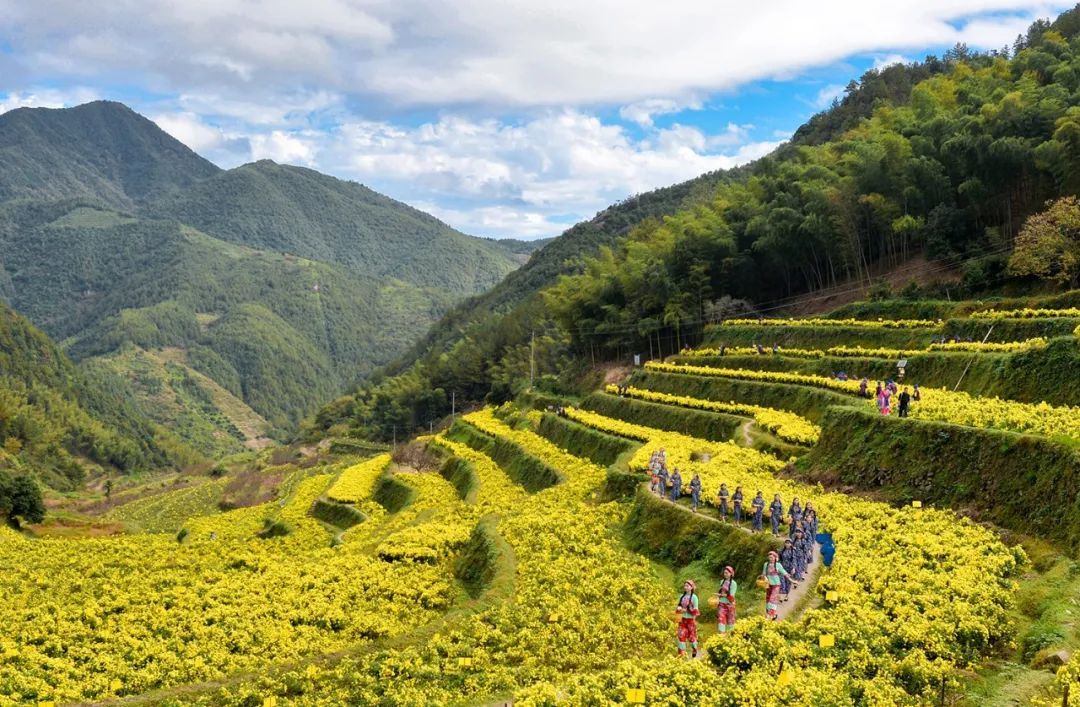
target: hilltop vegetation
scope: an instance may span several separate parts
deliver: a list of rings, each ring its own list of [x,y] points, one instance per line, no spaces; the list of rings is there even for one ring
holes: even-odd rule
[[[152,122],[119,103],[99,101],[69,109],[14,109],[0,118],[0,203],[16,199],[46,200],[87,198],[114,208],[129,209],[151,198],[182,189],[220,172],[218,168],[160,130]]]
[[[1051,23],[1035,23],[1010,53],[975,54],[962,47],[920,64],[868,72],[838,103],[799,130],[792,141],[748,167],[627,201],[564,234],[488,294],[469,301],[449,313],[405,358],[384,372],[392,377],[366,385],[350,401],[339,401],[319,415],[318,426],[347,422],[361,435],[386,438],[392,428],[417,427],[448,412],[451,393],[466,401],[507,400],[525,385],[534,359],[536,373],[574,377],[574,362],[629,357],[629,353],[668,354],[701,340],[706,323],[746,312],[746,303],[766,305],[824,288],[855,287],[919,254],[962,275],[950,296],[979,295],[1006,285],[1008,253],[1026,218],[1046,208],[1047,200],[1076,192],[1079,85],[1075,70],[1080,26],[1074,9]],[[931,288],[910,292],[918,298],[948,293]],[[1020,289],[1035,287],[1033,278],[1010,281]]]

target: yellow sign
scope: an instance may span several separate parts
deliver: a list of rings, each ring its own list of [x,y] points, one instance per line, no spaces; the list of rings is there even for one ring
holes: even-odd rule
[[[632,704],[644,704],[646,700],[645,691],[644,689],[636,688],[627,688],[625,698],[627,703]]]
[[[263,699],[263,707],[277,707],[278,701],[277,696],[270,696]]]
[[[472,663],[472,659],[469,657],[458,657],[458,663],[459,667],[471,667]]]
[[[917,500],[916,501],[912,501],[912,504],[911,504],[913,508],[921,508],[922,506],[922,502]]]
[[[788,687],[793,681],[793,672],[786,668],[779,673],[777,680],[777,685],[780,687]]]
[[[835,643],[835,637],[831,634],[821,634],[819,637],[819,647],[824,648],[829,648],[834,647]]]
[[[40,701],[37,703],[38,707],[56,707],[56,703],[53,701]]]
[[[836,602],[838,599],[838,593],[834,590],[830,590],[826,592],[825,597],[826,601],[832,602]]]

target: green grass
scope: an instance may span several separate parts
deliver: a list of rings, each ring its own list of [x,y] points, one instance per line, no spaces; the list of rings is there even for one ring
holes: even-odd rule
[[[1041,571],[1034,566],[1021,578],[1016,598],[1016,609],[1012,618],[1016,629],[1015,651],[983,665],[965,687],[964,704],[981,707],[986,704],[992,707],[1024,704],[1051,682],[1056,665],[1046,658],[1060,650],[1072,654],[1080,648],[1080,567],[1075,560],[1059,555],[1049,555],[1044,542],[1028,540],[1025,545],[1032,557],[1041,557],[1046,567]]]

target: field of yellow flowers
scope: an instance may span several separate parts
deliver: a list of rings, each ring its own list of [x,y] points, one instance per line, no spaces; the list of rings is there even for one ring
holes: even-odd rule
[[[988,353],[1008,353],[1046,348],[1048,341],[1042,337],[1035,337],[1021,341],[1001,342],[956,342],[932,343],[924,349],[914,348],[899,349],[884,347],[869,347],[854,345],[842,345],[832,346],[825,349],[813,349],[778,347],[775,352],[770,348],[763,349],[764,355],[751,347],[725,347],[724,355],[733,356],[776,355],[798,358],[849,357],[883,358],[894,359],[929,351]],[[722,355],[718,347],[703,347],[681,351],[680,355],[688,357],[714,357]]]
[[[808,608],[794,621],[767,623],[759,606],[741,605],[736,633],[705,642],[705,661],[676,660],[670,608],[677,594],[670,570],[629,549],[624,540],[630,504],[602,499],[608,470],[538,435],[537,414],[505,416],[489,408],[465,415],[461,423],[553,469],[561,482],[530,494],[489,457],[449,431],[424,441],[467,463],[476,482],[466,501],[440,474],[399,468],[387,456],[291,473],[271,502],[226,512],[217,511],[223,480],[120,505],[110,516],[147,532],[100,538],[29,538],[0,526],[0,705],[99,701],[141,695],[145,703],[218,705],[487,704],[511,700],[518,705],[624,703],[643,695],[648,704],[781,705],[930,705],[943,681],[954,689],[967,671],[1012,642],[1015,577],[1027,558],[988,529],[945,509],[897,507],[786,479],[783,461],[732,442],[715,442],[572,408],[565,415],[582,426],[639,443],[626,464],[645,483],[649,458],[660,448],[681,472],[685,491],[694,473],[703,480],[703,502],[714,505],[720,483],[754,492],[813,503],[836,548],[833,565],[821,573]],[[1080,409],[1027,404],[924,388],[911,417],[1080,439]],[[814,444],[821,430],[793,412],[732,401],[713,401],[631,387],[623,395],[664,405],[746,416],[788,443]],[[455,578],[461,557],[481,524],[497,534],[500,584],[470,599]],[[818,387],[854,395],[859,383],[791,372],[650,363],[650,370]],[[323,497],[357,506],[366,520],[342,532],[316,521],[308,511]],[[926,320],[864,322],[832,320],[767,320],[781,325],[904,328],[938,326]],[[376,489],[388,480],[408,488],[412,500],[393,513],[375,501]],[[784,355],[894,356],[893,350],[835,347],[825,350],[782,350]],[[1080,662],[1063,669],[1051,693],[1077,683]],[[749,588],[760,569],[736,567],[738,580]],[[1037,339],[996,347],[1040,347]],[[961,351],[1011,351],[1020,349],[981,347]],[[703,600],[715,587],[700,587]]]
[[[748,404],[731,402],[727,403],[664,393],[630,386],[625,389],[623,394],[627,397],[661,403],[736,415],[752,417],[759,426],[775,434],[779,438],[790,443],[807,445],[816,442],[820,435],[820,428],[799,415],[787,411]],[[618,393],[618,386],[610,385],[605,388],[607,393]]]
[[[521,705],[618,703],[627,701],[628,689],[643,689],[649,704],[771,705],[776,704],[923,704],[943,677],[950,681],[994,647],[1009,643],[1012,578],[1024,553],[1005,547],[992,532],[946,511],[891,507],[776,478],[779,461],[752,450],[634,425],[584,411],[567,410],[576,422],[644,442],[629,464],[640,471],[655,448],[665,448],[671,463],[702,474],[711,497],[720,480],[814,502],[838,546],[833,568],[823,574],[816,591],[823,601],[795,623],[766,623],[755,607],[745,606],[735,636],[707,642],[707,661],[678,661],[672,657],[673,625],[664,617],[673,590],[644,559],[624,549],[618,536],[627,511],[621,504],[595,501],[605,470],[557,447],[529,430],[509,426],[487,409],[464,418],[479,431],[508,441],[559,471],[565,481],[533,495],[524,493],[487,456],[441,435],[434,442],[471,463],[480,482],[475,512],[498,517],[498,531],[516,554],[513,605],[496,605],[441,630],[420,644],[348,658],[332,666],[313,666],[249,680],[200,696],[203,704],[244,704],[271,696],[292,704],[483,704],[509,699]],[[781,690],[780,673],[799,686],[796,692]],[[742,581],[751,581],[757,568],[738,568]]]
[[[910,413],[911,418],[954,423],[968,426],[990,428],[1055,437],[1061,436],[1080,440],[1080,407],[1054,406],[1043,403],[1031,404],[991,397],[974,396],[962,391],[953,391],[937,388],[921,387],[921,401],[911,404]],[[855,380],[841,380],[810,374],[648,362],[645,368],[661,372],[809,386],[850,394],[858,394],[859,382]],[[876,404],[873,399],[866,404]],[[905,381],[906,386],[913,381]]]

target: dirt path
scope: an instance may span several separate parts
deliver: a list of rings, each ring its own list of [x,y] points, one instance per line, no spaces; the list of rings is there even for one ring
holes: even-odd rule
[[[821,544],[816,544],[813,563],[809,566],[809,570],[803,582],[798,583],[798,588],[792,590],[788,596],[787,600],[781,603],[778,610],[778,620],[797,620],[811,604],[814,598],[810,591],[816,585],[823,566],[821,555]]]
[[[753,420],[747,420],[744,424],[740,426],[739,431],[743,441],[743,445],[747,447],[753,447],[753,439],[750,433],[750,428],[753,424]]]

